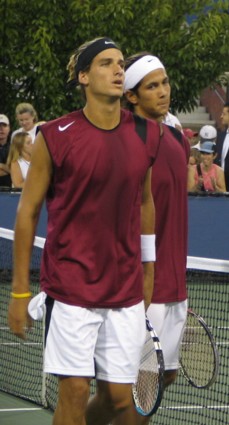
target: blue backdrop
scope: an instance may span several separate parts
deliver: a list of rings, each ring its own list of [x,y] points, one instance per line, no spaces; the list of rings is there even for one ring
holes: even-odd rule
[[[229,196],[189,196],[188,200],[189,208],[189,233],[188,256],[222,259],[229,259]],[[0,192],[0,227],[14,229],[15,216],[20,193],[10,193]],[[47,217],[45,204],[42,209],[36,234],[45,238],[46,232]]]

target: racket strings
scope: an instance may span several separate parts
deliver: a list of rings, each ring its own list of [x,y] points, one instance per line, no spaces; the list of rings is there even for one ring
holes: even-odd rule
[[[208,385],[209,381],[214,374],[215,368],[215,359],[214,352],[211,341],[206,331],[202,325],[192,316],[188,314],[188,318],[184,335],[182,343],[181,356],[181,364],[185,374],[190,380],[194,382],[196,386],[203,387]]]
[[[148,335],[145,342],[142,353],[140,366],[138,374],[137,381],[134,386],[133,391],[134,397],[138,397],[135,401],[140,409],[147,414],[151,412],[154,405],[157,399],[158,395],[159,387],[159,383],[158,364],[157,355],[152,338]]]

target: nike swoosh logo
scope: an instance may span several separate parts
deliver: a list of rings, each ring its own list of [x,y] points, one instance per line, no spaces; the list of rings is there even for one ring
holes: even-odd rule
[[[76,121],[74,121],[64,126],[60,126],[59,124],[58,129],[60,131],[64,131]]]
[[[115,43],[111,42],[105,41],[105,44],[112,44],[113,45]]]

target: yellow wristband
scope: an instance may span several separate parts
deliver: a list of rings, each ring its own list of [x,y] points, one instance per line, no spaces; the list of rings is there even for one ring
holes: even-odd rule
[[[31,292],[21,293],[22,294],[11,292],[11,297],[16,299],[20,299],[27,298],[31,297],[32,293]]]

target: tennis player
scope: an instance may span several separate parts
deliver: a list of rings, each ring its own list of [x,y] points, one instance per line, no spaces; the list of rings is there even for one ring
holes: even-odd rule
[[[86,99],[84,108],[42,125],[35,141],[30,168],[18,208],[15,229],[14,256],[14,270],[11,301],[9,308],[9,324],[12,332],[22,338],[26,337],[24,328],[31,325],[31,318],[41,319],[44,303],[46,307],[45,348],[44,371],[59,376],[59,389],[58,402],[53,421],[53,425],[107,425],[116,415],[130,406],[132,402],[131,386],[136,376],[145,335],[145,310],[151,301],[155,257],[154,206],[151,191],[151,166],[156,156],[160,141],[160,126],[155,122],[143,120],[145,130],[142,134],[138,119],[129,111],[121,110],[120,99],[123,93],[124,73],[124,59],[120,49],[110,38],[97,38],[82,45],[71,57],[68,65],[69,79],[81,87]],[[41,267],[41,293],[29,302],[31,295],[29,285],[29,266],[33,241],[42,204],[46,197],[48,216],[47,236]],[[90,382],[94,376],[97,381],[97,393],[89,402]]]
[[[175,381],[179,364],[179,350],[183,334],[187,313],[186,267],[187,247],[187,183],[189,152],[189,143],[179,130],[163,124],[163,132],[157,157],[152,168],[152,192],[155,204],[156,218],[155,230],[156,236],[156,256],[154,289],[151,303],[147,311],[148,317],[159,337],[164,355],[165,367],[165,388]],[[159,58],[145,52],[143,52],[126,59],[126,73],[124,89],[128,108],[140,116],[162,122],[169,109],[171,88],[169,83],[169,79],[164,66]],[[114,424],[127,424],[129,415],[137,416],[133,408],[128,415],[127,411]],[[138,416],[138,423],[143,424],[149,423],[149,418]]]

